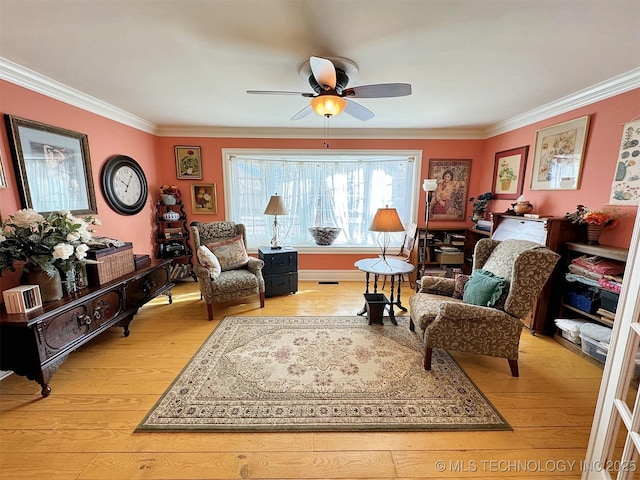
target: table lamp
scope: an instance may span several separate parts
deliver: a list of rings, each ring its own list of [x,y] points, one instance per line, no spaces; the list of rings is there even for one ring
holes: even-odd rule
[[[385,208],[379,208],[374,217],[369,228],[370,231],[379,232],[378,237],[378,243],[382,251],[382,260],[386,262],[386,253],[390,239],[389,232],[400,232],[405,230],[405,229],[399,217],[396,209],[385,206]],[[380,233],[382,233],[383,240],[381,244],[380,240]]]
[[[267,206],[266,207],[264,213],[266,215],[274,215],[273,234],[271,241],[271,249],[282,249],[279,238],[279,232],[278,215],[288,215],[288,211],[284,204],[281,196],[277,194],[271,196]]]

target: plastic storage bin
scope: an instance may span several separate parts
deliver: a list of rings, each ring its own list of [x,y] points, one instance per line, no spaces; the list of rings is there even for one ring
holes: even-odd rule
[[[597,360],[602,363],[605,363],[607,354],[608,347],[601,346],[599,342],[583,334],[580,334],[581,344],[582,351],[586,354]]]

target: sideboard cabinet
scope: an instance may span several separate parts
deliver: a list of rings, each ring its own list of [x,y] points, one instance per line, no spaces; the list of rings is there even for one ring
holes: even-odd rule
[[[140,307],[158,295],[164,293],[170,296],[171,283],[169,279],[171,259],[153,261],[150,265],[99,286],[81,289],[78,293],[64,297],[60,300],[46,303],[40,308],[26,314],[8,314],[4,311],[0,312],[0,370],[10,370],[40,384],[42,396],[47,397],[51,391],[49,384],[50,379],[70,353],[113,326],[121,326],[124,330],[124,336],[129,336],[129,324]]]

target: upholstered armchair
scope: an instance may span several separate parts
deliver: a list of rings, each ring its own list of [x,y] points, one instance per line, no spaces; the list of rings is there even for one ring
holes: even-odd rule
[[[472,276],[460,275],[454,279],[428,276],[422,277],[419,291],[410,297],[410,327],[413,331],[417,325],[422,335],[425,349],[424,368],[430,371],[432,349],[437,348],[507,358],[513,377],[519,376],[518,363],[519,343],[523,324],[522,320],[531,310],[539,294],[552,272],[559,258],[557,253],[534,242],[523,240],[505,240],[501,242],[489,239],[481,239],[475,246]]]
[[[213,320],[213,304],[253,295],[259,295],[260,307],[264,308],[265,294],[265,283],[262,275],[263,261],[254,257],[247,256],[246,247],[246,230],[244,225],[228,221],[207,223],[193,222],[190,226],[193,236],[197,260],[194,267],[194,271],[197,277],[201,293],[207,305],[208,320]]]

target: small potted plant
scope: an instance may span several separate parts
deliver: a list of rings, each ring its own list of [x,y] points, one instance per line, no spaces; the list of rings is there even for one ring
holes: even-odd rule
[[[471,219],[475,222],[483,218],[487,207],[488,202],[494,198],[492,192],[487,192],[475,197],[471,197],[468,201],[472,203],[473,213]]]
[[[165,184],[160,187],[160,191],[162,202],[166,205],[175,205],[177,201],[181,200],[181,193],[179,189],[178,189],[176,185],[171,185]]]

